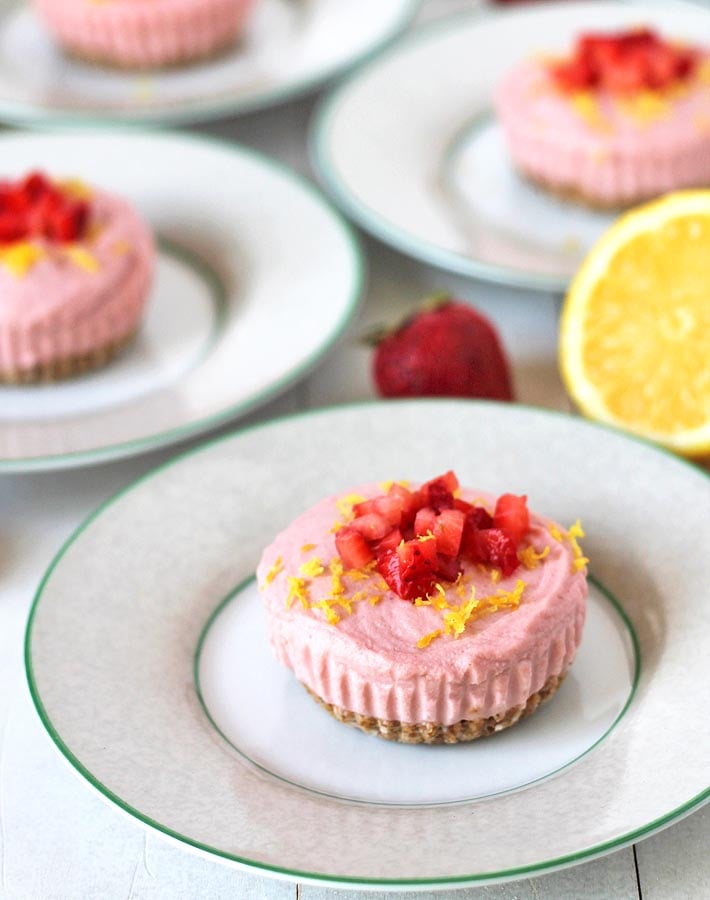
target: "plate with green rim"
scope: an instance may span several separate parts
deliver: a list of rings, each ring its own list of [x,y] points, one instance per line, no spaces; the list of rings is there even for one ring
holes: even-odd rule
[[[326,81],[364,61],[396,39],[414,17],[421,0],[258,0],[241,43],[225,54],[205,62],[161,70],[141,72],[114,70],[73,59],[61,52],[30,5],[11,0],[0,0],[0,121],[32,127],[94,126],[115,123],[185,123],[217,119],[269,107],[315,90]]]
[[[487,402],[419,400],[352,405],[291,416],[212,441],[153,471],[103,505],[71,536],[46,573],[35,597],[26,633],[25,660],[31,694],[43,724],[59,751],[89,785],[139,822],[192,848],[257,872],[329,885],[421,889],[503,881],[583,862],[648,836],[702,805],[710,797],[704,748],[710,739],[710,722],[702,715],[706,662],[710,646],[710,562],[697,536],[707,531],[710,481],[700,469],[619,432],[551,411]],[[421,480],[452,467],[463,483],[491,490],[528,492],[531,507],[566,524],[582,518],[593,575],[585,636],[569,678],[546,707],[507,732],[457,747],[392,746],[334,721],[318,708],[270,654],[253,573],[262,550],[291,519],[326,494],[345,492],[354,484],[403,477]],[[423,439],[436,420],[436,440]],[[662,492],[663,516],[655,515]]]
[[[305,375],[343,334],[357,307],[364,279],[364,262],[351,230],[311,184],[281,164],[241,147],[210,139],[159,132],[99,132],[0,136],[4,175],[14,177],[36,167],[56,176],[76,176],[129,199],[150,223],[158,240],[157,276],[137,338],[119,358],[91,373],[50,385],[0,386],[0,472],[56,469],[91,464],[138,454],[192,436],[255,408]]]
[[[322,184],[351,219],[377,238],[416,259],[457,274],[533,290],[564,291],[590,248],[616,218],[614,213],[598,212],[561,200],[532,185],[516,172],[493,112],[495,87],[507,71],[527,57],[566,52],[582,30],[616,30],[645,23],[674,39],[694,42],[710,28],[709,10],[681,3],[658,4],[596,0],[589,2],[535,4],[485,15],[473,11],[421,26],[340,84],[320,102],[311,129],[311,155]]]

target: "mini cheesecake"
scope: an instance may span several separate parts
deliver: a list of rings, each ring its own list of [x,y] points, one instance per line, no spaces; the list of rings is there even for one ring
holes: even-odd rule
[[[18,181],[0,183],[0,383],[22,383],[59,380],[105,364],[129,343],[139,326],[153,279],[155,252],[151,230],[126,200],[76,181],[56,181],[37,171]]]
[[[386,739],[408,743],[451,743],[471,740],[510,727],[554,694],[572,663],[582,636],[587,597],[586,562],[577,539],[583,534],[578,524],[568,530],[528,510],[525,498],[507,494],[497,499],[476,490],[460,490],[453,472],[422,485],[365,485],[345,494],[328,497],[296,519],[265,550],[256,574],[263,594],[269,637],[276,658],[292,671],[318,703],[339,720]]]
[[[580,36],[571,55],[562,59],[528,59],[507,73],[496,90],[495,105],[513,163],[525,178],[560,197],[598,208],[622,208],[673,190],[710,185],[710,55],[707,49],[668,42],[647,28],[614,34],[588,34]]]
[[[254,0],[33,0],[35,10],[61,47],[71,54],[88,61],[117,67],[141,69],[181,65],[216,55],[232,46],[242,33]]]

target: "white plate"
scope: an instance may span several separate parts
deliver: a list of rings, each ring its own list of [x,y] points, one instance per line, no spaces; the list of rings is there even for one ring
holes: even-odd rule
[[[594,2],[542,5],[484,17],[472,15],[457,16],[420,29],[351,77],[322,103],[313,125],[312,154],[321,180],[344,210],[370,233],[413,257],[456,273],[529,288],[564,290],[588,249],[613,220],[613,215],[597,214],[552,197],[526,183],[514,171],[492,112],[492,91],[504,73],[517,62],[536,53],[562,51],[585,29],[603,30],[649,22],[671,37],[698,41],[698,35],[710,33],[710,11],[687,6]]]
[[[259,0],[244,39],[233,51],[213,61],[145,74],[116,71],[79,62],[63,55],[29,6],[13,0],[0,0],[0,120],[34,126],[97,124],[101,121],[144,122],[193,122],[222,117],[267,107],[308,91],[374,53],[397,36],[414,15],[419,0]]]
[[[359,405],[292,417],[216,441],[161,468],[107,503],[71,537],[44,578],[31,613],[26,642],[28,679],[37,709],[56,746],[88,783],[134,818],[195,849],[267,873],[317,882],[418,888],[504,880],[569,865],[619,848],[675,821],[707,800],[709,720],[704,714],[710,633],[710,560],[706,552],[710,482],[699,470],[634,439],[561,414],[507,405],[450,401],[416,401]],[[528,493],[533,507],[566,523],[581,516],[595,576],[585,637],[572,675],[549,706],[505,734],[458,747],[426,748],[386,744],[334,722],[308,699],[266,649],[259,600],[250,580],[261,550],[288,521],[323,495],[365,481],[397,477],[426,478],[452,465],[464,483]]]
[[[255,407],[301,376],[334,344],[355,311],[362,284],[362,259],[349,229],[311,186],[283,166],[239,147],[187,136],[131,132],[72,135],[13,135],[0,138],[4,175],[14,176],[36,166],[57,174],[74,174],[129,198],[152,225],[161,242],[157,278],[139,340],[124,355],[103,369],[70,381],[43,386],[0,387],[0,472],[57,468],[87,464],[132,455],[182,439]]]

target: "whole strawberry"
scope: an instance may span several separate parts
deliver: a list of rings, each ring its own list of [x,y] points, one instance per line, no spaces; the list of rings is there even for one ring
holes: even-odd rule
[[[435,305],[416,313],[395,331],[386,335],[378,342],[373,359],[373,373],[379,395],[387,397],[445,396],[489,398],[499,400],[513,400],[508,364],[495,329],[485,317],[468,305],[447,297],[437,301]]]

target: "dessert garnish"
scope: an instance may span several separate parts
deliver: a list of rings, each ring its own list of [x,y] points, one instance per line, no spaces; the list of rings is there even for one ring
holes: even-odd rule
[[[457,497],[459,483],[455,474],[450,471],[412,491],[396,482],[381,496],[355,503],[352,507],[352,520],[338,528],[335,535],[336,548],[346,569],[357,569],[375,561],[377,569],[390,589],[402,599],[411,601],[430,593],[438,581],[454,583],[461,572],[463,560],[497,568],[504,577],[512,575],[520,564],[518,550],[529,527],[529,514],[525,497],[506,494],[499,497],[492,513],[483,506],[470,503]]]
[[[84,235],[88,223],[90,207],[86,198],[78,198],[74,182],[69,182],[65,190],[60,183],[54,182],[41,172],[34,171],[18,181],[0,181],[0,244],[9,244],[28,241],[34,238],[42,238],[49,243],[66,244],[80,240]]]
[[[416,313],[391,330],[379,329],[368,338],[377,345],[373,357],[373,375],[379,395],[386,397],[447,396],[458,397],[479,397],[503,400],[513,400],[509,367],[497,333],[490,321],[468,304],[455,301],[448,294],[438,294],[426,301]]]
[[[565,93],[574,93],[599,89],[618,95],[628,95],[643,91],[664,91],[687,82],[694,76],[700,60],[698,52],[692,48],[680,46],[664,40],[651,29],[641,28],[612,34],[588,33],[580,35],[570,57],[550,64],[550,72],[557,87]]]

